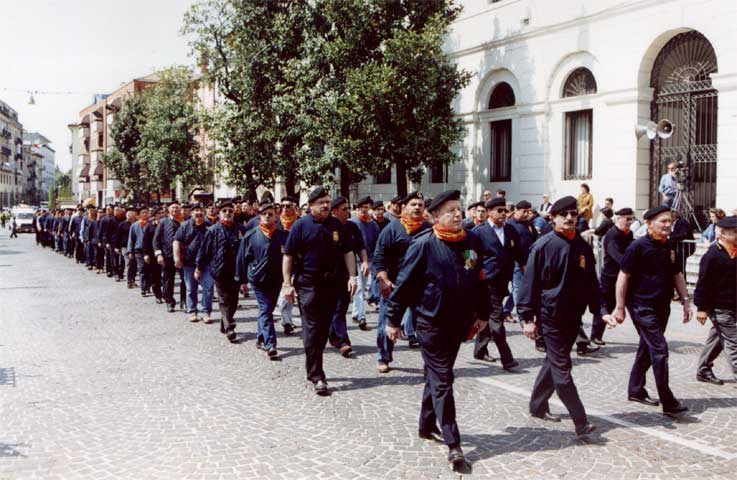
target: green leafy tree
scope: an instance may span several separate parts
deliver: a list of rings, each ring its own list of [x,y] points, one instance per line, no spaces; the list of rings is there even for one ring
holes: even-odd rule
[[[206,188],[211,175],[208,164],[201,159],[199,144],[197,138],[202,124],[194,103],[194,88],[195,84],[192,71],[185,67],[173,67],[159,73],[159,82],[147,89],[143,95],[143,121],[140,127],[140,143],[136,153],[142,168],[154,183],[157,191],[173,191],[178,181],[186,190],[197,188]]]

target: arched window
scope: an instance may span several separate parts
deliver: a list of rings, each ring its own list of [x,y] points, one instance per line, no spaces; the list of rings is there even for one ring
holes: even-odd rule
[[[513,89],[508,83],[502,82],[494,88],[491,94],[488,107],[489,109],[493,109],[514,106],[516,101]]]
[[[597,87],[595,79],[591,71],[586,68],[582,67],[575,70],[568,76],[563,89],[563,98],[594,94],[597,93]]]

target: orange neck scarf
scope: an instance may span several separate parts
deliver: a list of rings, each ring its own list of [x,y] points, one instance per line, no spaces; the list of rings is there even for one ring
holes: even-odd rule
[[[220,223],[229,228],[233,225],[233,221],[227,221],[222,219],[221,218]]]
[[[173,219],[174,220],[181,224],[182,223],[184,219],[183,214],[180,214],[180,215],[172,217]]]
[[[280,215],[280,220],[283,227],[286,231],[289,231],[294,223],[295,223],[297,219],[297,215],[295,213],[291,216],[287,216],[283,214]]]
[[[140,224],[141,228],[145,228],[148,223],[148,220],[146,220],[140,219],[138,223]]]
[[[436,237],[440,240],[453,243],[461,241],[465,239],[467,234],[465,229],[461,228],[458,230],[453,230],[440,227],[438,224],[433,225],[433,230]]]
[[[667,237],[662,236],[650,229],[648,229],[648,232],[649,236],[659,243],[663,244],[667,241]]]
[[[626,235],[628,235],[630,233],[631,229],[629,228],[625,228],[620,230]]]
[[[423,225],[423,220],[412,220],[407,214],[402,214],[400,221],[405,228],[407,232],[407,234],[411,235],[419,229]]]
[[[575,230],[568,231],[564,230],[560,230],[556,229],[555,231],[561,235],[569,240],[573,240],[576,234]]]
[[[727,252],[730,258],[730,259],[734,259],[737,255],[737,245],[727,243],[723,239],[719,239],[719,243]]]
[[[261,232],[270,240],[271,239],[273,234],[276,230],[276,225],[274,222],[271,226],[267,226],[263,223],[259,223],[258,227]]]
[[[206,220],[202,217],[195,217],[195,224],[199,226],[200,225],[202,225],[205,221]]]
[[[358,216],[359,220],[364,223],[367,223],[372,221],[372,217],[368,213],[364,215],[363,214],[359,214]]]
[[[479,225],[484,223],[485,221],[486,220],[482,220],[476,217],[473,220],[474,225]]]

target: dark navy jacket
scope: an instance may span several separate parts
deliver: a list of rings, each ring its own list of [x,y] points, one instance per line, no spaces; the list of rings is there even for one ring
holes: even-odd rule
[[[82,219],[85,217],[80,217],[79,215],[75,215],[71,218],[68,232],[75,238],[79,237]]]
[[[236,264],[236,270],[235,279],[237,283],[243,284],[248,282],[258,287],[279,289],[282,283],[282,257],[288,234],[285,230],[276,229],[269,240],[259,228],[248,230],[240,243]]]
[[[379,227],[379,232],[383,231],[385,227],[387,227],[391,222],[391,221],[388,217],[384,217],[383,221],[379,222],[375,217],[374,220]]]
[[[488,221],[473,228],[473,233],[481,239],[483,255],[482,259],[483,265],[481,273],[483,280],[501,289],[506,291],[514,273],[515,261],[524,266],[527,255],[519,236],[515,227],[508,224],[503,224],[504,240],[504,246],[500,243],[499,238]]]
[[[100,222],[99,229],[99,237],[100,241],[104,244],[111,244],[111,247],[115,242],[115,237],[117,230],[118,224],[117,219],[113,216],[106,215]]]
[[[670,305],[674,288],[674,276],[681,272],[681,262],[678,257],[676,243],[670,240],[661,243],[651,237],[649,233],[644,236],[632,242],[625,252],[621,265],[621,271],[630,275],[627,291],[627,306],[635,306],[666,307]]]
[[[390,223],[380,234],[374,251],[372,267],[375,272],[385,271],[390,281],[394,282],[399,272],[399,265],[407,250],[413,238],[433,227],[426,221],[410,236],[399,219]]]
[[[99,225],[97,219],[90,219],[89,217],[85,217],[84,220],[85,223],[83,239],[86,242],[92,242],[93,244],[97,244],[98,240]]]
[[[151,219],[143,230],[143,239],[142,246],[144,255],[148,255],[153,263],[155,255],[153,240],[159,224],[152,220]]]
[[[606,307],[601,299],[601,294],[595,268],[595,258],[590,245],[577,234],[571,241],[554,231],[539,238],[530,251],[525,271],[519,290],[519,297],[516,304],[522,320],[531,323],[536,315],[541,322],[558,326],[567,330],[578,329],[583,314],[588,306],[591,312],[607,315]]]
[[[523,254],[522,262],[519,262],[520,266],[526,264],[528,255],[532,245],[538,239],[538,234],[536,229],[530,222],[524,221],[518,221],[511,217],[506,223],[514,228],[518,234]]]
[[[118,224],[115,234],[113,243],[111,244],[113,248],[123,249],[127,247],[129,236],[132,224],[127,221],[123,221]]]
[[[373,219],[368,222],[364,222],[355,217],[348,220],[357,226],[359,231],[361,234],[364,247],[367,251],[369,261],[372,261],[376,245],[380,231],[378,224]]]
[[[235,222],[230,228],[226,228],[222,223],[217,223],[207,229],[196,257],[196,266],[201,272],[209,265],[213,278],[217,280],[233,280],[235,275],[235,265],[240,239],[242,235],[243,227]]]
[[[457,323],[467,329],[475,313],[480,318],[488,318],[490,308],[489,295],[483,293],[483,284],[480,278],[483,248],[480,239],[472,232],[468,232],[464,240],[457,242],[448,242],[438,239],[431,228],[416,236],[410,245],[402,261],[395,285],[387,305],[387,324],[394,327],[399,327],[404,313],[407,307],[412,308],[414,312],[438,324]]]
[[[67,233],[68,231],[70,221],[69,217],[65,215],[61,217],[59,224],[57,228],[57,229],[62,235]]]
[[[627,235],[615,226],[609,229],[602,241],[604,253],[603,265],[600,276],[602,284],[606,283],[612,287],[616,284],[616,280],[620,270],[623,257],[626,250],[633,241],[633,233],[630,231]]]
[[[180,249],[183,255],[184,264],[189,267],[195,267],[196,257],[208,227],[206,223],[197,226],[193,217],[183,223],[176,233],[174,239],[181,244]]]
[[[701,259],[698,278],[694,293],[694,303],[700,311],[704,311],[711,314],[717,309],[729,310],[734,314],[737,310],[737,257],[731,259],[728,253],[719,242],[714,242]]]
[[[166,258],[173,259],[173,243],[176,232],[180,225],[177,221],[170,217],[168,217],[160,220],[153,239],[153,246],[156,255],[161,254]]]
[[[341,222],[337,218],[330,216],[323,222],[319,222],[309,213],[295,222],[290,230],[285,247],[285,254],[292,256],[294,264],[293,270],[295,277],[302,275],[308,275],[324,277],[336,277],[346,270],[344,254],[353,251],[353,245]]]

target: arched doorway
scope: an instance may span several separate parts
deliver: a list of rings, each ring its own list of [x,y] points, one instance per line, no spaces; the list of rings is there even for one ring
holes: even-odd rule
[[[656,139],[651,146],[651,205],[660,204],[658,189],[659,181],[670,162],[676,162],[679,168],[679,182],[693,207],[693,217],[689,219],[694,226],[704,228],[708,223],[708,209],[715,206],[716,196],[717,149],[717,121],[718,93],[712,86],[710,75],[717,72],[717,59],[713,48],[709,41],[697,31],[689,31],[675,36],[665,45],[656,58],[651,75],[650,85],[655,89],[651,110],[653,120],[668,119],[675,125],[674,134],[668,139]]]

